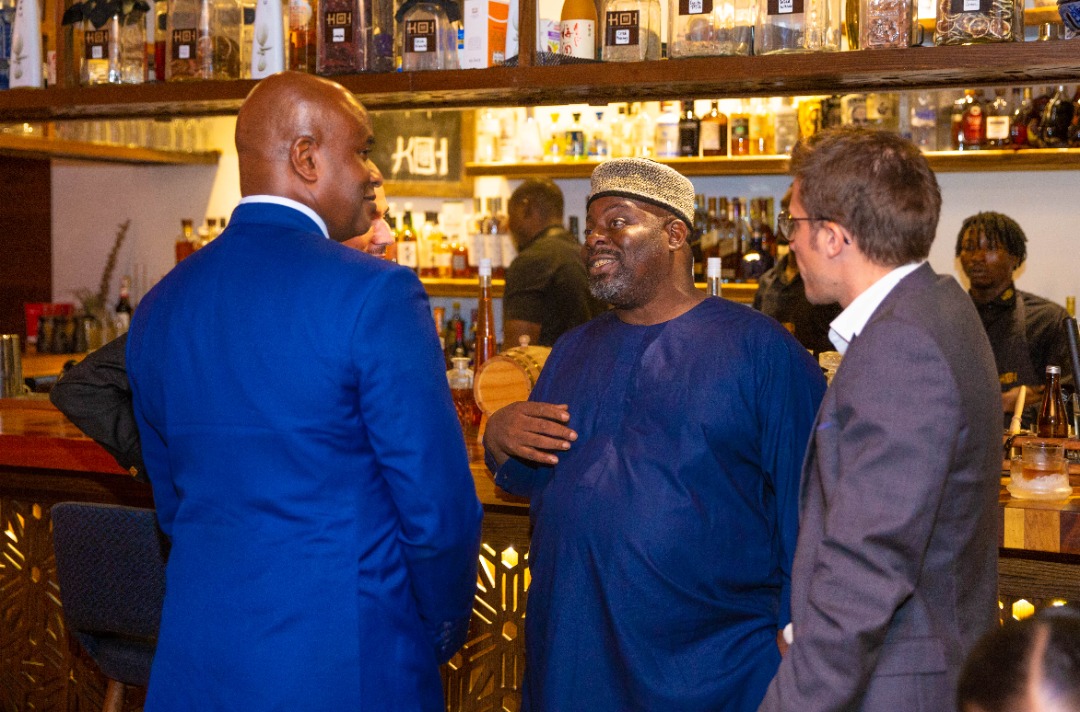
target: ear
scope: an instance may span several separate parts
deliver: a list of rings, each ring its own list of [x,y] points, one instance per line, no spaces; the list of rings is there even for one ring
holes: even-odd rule
[[[680,249],[686,242],[689,235],[689,228],[683,220],[676,218],[669,221],[665,228],[665,232],[669,251],[674,252]]]
[[[820,241],[825,254],[830,258],[839,255],[844,248],[852,246],[854,241],[853,237],[848,229],[838,223],[831,221],[823,221],[818,228]]]
[[[318,178],[320,164],[318,159],[319,145],[313,137],[304,135],[294,140],[289,149],[289,157],[291,169],[305,182],[314,183]]]

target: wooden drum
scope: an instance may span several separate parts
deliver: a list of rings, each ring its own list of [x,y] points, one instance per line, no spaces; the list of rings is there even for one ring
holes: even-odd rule
[[[502,352],[483,363],[477,371],[474,378],[474,394],[476,402],[486,415],[490,415],[499,409],[511,403],[527,400],[530,393],[550,353],[550,347],[529,345],[512,348]]]

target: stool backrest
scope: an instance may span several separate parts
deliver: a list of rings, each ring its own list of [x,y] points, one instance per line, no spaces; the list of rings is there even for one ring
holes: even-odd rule
[[[132,643],[130,654],[144,657],[147,650],[151,659],[159,626],[165,588],[165,566],[169,542],[159,530],[154,510],[113,505],[67,502],[54,505],[51,510],[54,547],[63,613],[68,626],[106,674],[127,684],[145,684],[145,672],[112,674],[116,667],[99,659],[98,651],[115,650],[127,641]],[[136,666],[149,671],[148,658]]]

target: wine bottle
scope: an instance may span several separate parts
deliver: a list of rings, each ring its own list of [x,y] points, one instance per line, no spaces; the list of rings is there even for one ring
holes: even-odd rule
[[[1036,421],[1036,435],[1040,437],[1063,438],[1068,437],[1068,421],[1060,379],[1061,371],[1060,367],[1055,365],[1047,365],[1046,370],[1046,378],[1043,399]]]

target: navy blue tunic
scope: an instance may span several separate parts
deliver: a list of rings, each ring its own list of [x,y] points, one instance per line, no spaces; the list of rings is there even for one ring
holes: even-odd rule
[[[807,351],[774,321],[742,305],[710,297],[677,319],[653,326],[628,325],[609,312],[565,335],[554,347],[530,399],[567,405],[578,439],[555,467],[537,467],[512,459],[501,467],[496,480],[503,489],[530,497],[534,529],[529,556],[532,576],[526,620],[525,711],[755,710],[779,663],[776,634],[788,621],[790,567],[796,540],[800,469],[811,425],[826,384]]]

